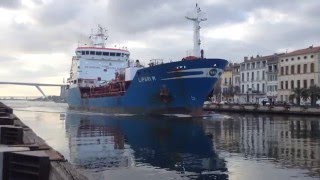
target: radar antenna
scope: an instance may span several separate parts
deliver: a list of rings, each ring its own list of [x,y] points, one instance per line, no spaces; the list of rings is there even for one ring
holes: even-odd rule
[[[200,57],[201,53],[200,52],[200,47],[201,43],[200,38],[200,22],[205,21],[208,19],[204,17],[205,13],[202,13],[200,8],[197,3],[195,7],[195,8],[191,15],[192,16],[186,16],[185,18],[189,20],[193,21],[194,30],[193,35],[194,46],[193,49],[193,56],[198,57]]]

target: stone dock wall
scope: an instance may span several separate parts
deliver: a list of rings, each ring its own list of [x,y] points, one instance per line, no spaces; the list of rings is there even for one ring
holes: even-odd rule
[[[70,163],[58,152],[48,145],[47,145],[45,141],[34,133],[34,131],[27,126],[17,117],[13,114],[13,110],[11,108],[0,102],[0,127],[3,126],[9,127],[11,126],[15,128],[23,128],[23,144],[1,145],[0,148],[1,151],[1,148],[19,148],[23,147],[27,149],[36,153],[39,152],[39,154],[43,152],[48,157],[50,161],[49,174],[49,179],[52,180],[87,180],[87,179],[80,170],[76,169],[75,166]],[[13,120],[13,125],[9,125]],[[1,120],[4,125],[1,125]],[[3,178],[0,176],[0,180]]]
[[[283,114],[302,115],[319,116],[320,114],[320,108],[318,107],[295,106],[272,106],[252,105],[245,105],[219,104],[208,104],[203,106],[203,110],[206,111],[228,112],[245,113],[255,113],[276,114]]]

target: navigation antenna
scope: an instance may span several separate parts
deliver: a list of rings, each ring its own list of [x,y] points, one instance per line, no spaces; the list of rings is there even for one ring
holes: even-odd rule
[[[91,36],[90,34],[89,39],[91,40],[91,44],[96,47],[100,47],[104,48],[105,46],[105,44],[108,38],[107,31],[107,30],[99,25],[98,24],[98,28],[96,33],[91,32]]]
[[[193,56],[198,57],[200,57],[201,53],[200,52],[200,47],[201,43],[200,38],[200,22],[205,21],[208,19],[204,17],[205,13],[201,12],[201,10],[197,3],[195,7],[195,8],[191,15],[192,16],[186,16],[185,18],[189,20],[193,21],[194,30],[193,35],[194,46],[193,51]]]

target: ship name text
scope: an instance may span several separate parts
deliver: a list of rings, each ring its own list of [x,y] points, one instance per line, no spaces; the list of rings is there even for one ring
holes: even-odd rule
[[[149,82],[156,81],[156,80],[155,76],[147,76],[145,77],[139,77],[138,80],[140,83],[147,82]]]

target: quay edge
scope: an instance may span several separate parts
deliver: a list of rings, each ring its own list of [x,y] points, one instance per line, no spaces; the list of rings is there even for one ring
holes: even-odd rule
[[[295,115],[299,115],[306,116],[304,115],[313,116],[319,116],[320,114],[320,109],[319,107],[291,106],[271,106],[251,105],[244,105],[218,104],[207,104],[203,106],[203,110],[206,111],[226,112],[235,113],[253,113],[270,114],[274,114]]]
[[[32,129],[25,125],[18,117],[14,115],[12,109],[1,102],[0,103],[0,115],[3,117],[7,117],[14,120],[12,127],[18,127],[23,129],[23,144],[7,145],[0,145],[0,151],[2,147],[3,148],[9,148],[22,147],[28,149],[28,150],[24,152],[45,152],[49,158],[50,162],[49,173],[49,180],[85,180],[89,179],[84,175],[84,173],[77,169],[61,155],[61,154],[45,143],[45,141],[34,133]],[[1,123],[0,126],[1,128]]]

